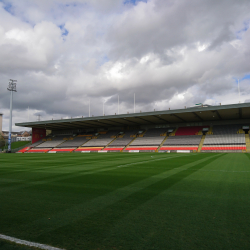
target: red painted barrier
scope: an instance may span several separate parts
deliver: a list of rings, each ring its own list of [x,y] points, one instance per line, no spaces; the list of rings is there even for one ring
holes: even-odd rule
[[[106,148],[102,150],[105,151],[114,151],[115,150],[116,151],[124,149],[122,148],[124,147],[120,148]]]
[[[31,149],[25,152],[29,153],[44,153],[49,151],[51,149]]]
[[[61,149],[57,148],[59,149],[53,149],[49,151],[52,152],[50,151],[55,152],[70,152],[74,151],[74,147],[73,149],[71,148],[59,148]]]
[[[98,151],[103,149],[103,147],[99,148],[94,148],[96,147],[92,148],[79,148],[75,150],[76,152],[87,151]]]
[[[30,147],[26,147],[18,151],[18,153],[23,153],[30,149]]]

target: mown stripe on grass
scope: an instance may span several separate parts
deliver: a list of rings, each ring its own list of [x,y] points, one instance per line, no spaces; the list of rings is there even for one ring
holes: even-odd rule
[[[200,249],[204,247],[204,249],[214,249],[212,248],[207,248],[201,243],[199,246],[196,242],[201,240],[197,239],[196,230],[202,234],[204,229],[211,226],[206,224],[203,219],[199,225],[199,216],[202,216],[196,209],[197,215],[194,211],[197,204],[197,198],[193,203],[186,195],[187,203],[180,204],[185,201],[182,197],[190,185],[190,182],[183,183],[183,178],[189,178],[192,174],[196,175],[199,171],[208,166],[212,166],[218,160],[220,160],[224,157],[218,157],[202,163],[197,166],[192,167],[184,171],[171,176],[166,181],[166,190],[162,184],[162,192],[158,191],[156,186],[144,191],[145,203],[137,203],[137,200],[144,196],[142,194],[132,198],[130,202],[131,206],[125,211],[121,214],[116,219],[110,212],[118,210],[122,211],[129,201],[127,200],[121,202],[114,208],[100,212],[102,215],[109,214],[109,218],[102,219],[107,225],[112,224],[109,229],[107,228],[101,232],[103,241],[99,245],[111,246],[124,245],[129,249],[132,249],[135,244],[137,249],[165,249],[167,245],[167,249]],[[206,203],[209,199],[204,198],[201,205],[201,209],[205,207],[204,213],[210,204]],[[150,190],[156,190],[156,195],[150,194]],[[211,213],[211,224],[214,225],[213,215]],[[99,217],[94,217],[99,223]],[[211,207],[211,211],[214,211],[214,207]],[[169,189],[174,190],[172,194]],[[94,233],[98,236],[98,231]],[[199,190],[193,191],[199,193]],[[195,183],[192,188],[196,187]],[[181,188],[177,187],[181,184]],[[155,214],[156,210],[159,214]],[[136,203],[139,204],[136,208]],[[172,189],[175,184],[176,186]],[[179,194],[176,190],[180,192]]]
[[[92,166],[85,168],[83,167],[84,169],[80,171],[75,171],[71,174],[66,174],[68,175],[63,174],[59,174],[55,176],[49,177],[40,178],[34,181],[29,181],[25,180],[21,181],[17,181],[16,185],[13,185],[9,187],[5,187],[1,188],[0,193],[9,192],[10,192],[24,188],[32,187],[32,186],[48,184],[48,183],[60,181],[68,179],[85,175],[89,175],[103,172],[110,171],[117,169],[117,164],[112,163],[116,166],[109,167],[103,166],[102,167],[98,166],[94,167]],[[182,157],[186,157],[188,155],[176,155],[170,157],[164,158],[165,160],[169,159]],[[5,181],[6,183],[6,178]],[[12,181],[13,183],[13,178]]]
[[[60,248],[50,246],[48,245],[32,242],[8,236],[0,234],[0,239],[1,239],[11,242],[21,245],[23,245],[33,247],[40,249],[47,250],[65,250]]]
[[[157,196],[167,191],[167,190],[183,180],[184,179],[221,157],[221,155],[217,155],[215,156],[209,157],[202,160],[195,164],[191,164],[183,170],[171,175],[166,178],[163,178],[157,182],[151,184],[146,187],[138,192],[134,193],[122,200],[112,205],[93,215],[93,216],[98,222],[98,227],[95,228],[95,235],[106,234],[106,232],[112,228],[119,221],[124,219],[125,221],[129,213],[136,210],[141,206],[145,206],[145,203],[149,202]],[[113,211],[119,211],[119,213],[113,213]],[[84,225],[87,222],[81,221]],[[100,247],[104,242],[101,242]],[[108,243],[105,241],[105,245]],[[113,231],[113,236],[115,233]],[[104,239],[107,237],[103,237]]]
[[[222,155],[214,155],[188,164],[182,165],[182,170],[177,172],[177,169],[170,174],[171,170],[151,177],[142,182],[137,183],[137,190],[128,190],[126,194],[125,193],[117,192],[116,197],[112,197],[112,203],[103,205],[104,204],[95,204],[90,213],[86,214],[86,210],[79,210],[74,212],[75,219],[73,219],[71,215],[72,220],[66,225],[59,227],[47,228],[46,232],[42,233],[38,238],[40,242],[51,235],[70,234],[73,241],[78,239],[73,235],[77,235],[77,229],[81,227],[81,235],[88,240],[84,244],[85,249],[102,249],[103,245],[107,249],[111,249],[113,245],[120,246],[119,242],[117,245],[110,242],[110,238],[105,238],[104,234],[114,226],[117,222],[119,220],[127,216],[128,213],[135,210],[140,206],[152,199],[160,193],[163,192],[190,175],[197,171],[196,168],[200,169],[221,156]],[[106,202],[111,197],[107,196],[103,196]],[[126,249],[134,249],[132,244],[131,247]],[[107,239],[108,241],[102,242],[103,239]],[[184,165],[187,169],[183,170]],[[134,241],[134,247],[137,242]],[[62,217],[68,217],[68,215]],[[158,249],[164,249],[163,247]],[[87,225],[83,227],[82,225]],[[53,232],[50,231],[53,229]]]
[[[176,168],[170,169],[164,172],[150,177],[122,188],[117,189],[113,191],[102,196],[100,196],[90,201],[79,204],[64,211],[50,215],[50,219],[49,222],[47,217],[36,220],[31,223],[24,225],[19,228],[20,231],[28,231],[31,227],[33,230],[32,237],[37,237],[42,234],[40,228],[46,228],[46,233],[56,230],[56,229],[67,225],[81,220],[93,214],[125,199],[135,193],[140,192],[149,187],[159,182],[164,181],[172,175],[179,174],[180,170]],[[184,165],[180,165],[181,169],[186,168],[186,169],[180,171],[183,173],[189,168],[208,161],[214,158],[219,156],[217,155],[213,155]],[[123,170],[120,168],[115,168],[118,170]]]

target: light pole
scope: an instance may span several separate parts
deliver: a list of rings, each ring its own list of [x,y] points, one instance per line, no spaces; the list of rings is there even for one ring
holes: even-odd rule
[[[135,112],[135,92],[134,94],[134,114]]]
[[[90,116],[90,98],[89,100],[89,118]]]
[[[118,96],[118,116],[119,114],[119,94]]]
[[[240,102],[240,92],[239,79],[238,80],[238,88],[239,100],[239,104]]]
[[[11,140],[12,124],[12,107],[13,97],[13,93],[14,91],[17,92],[16,89],[16,84],[17,80],[14,80],[10,79],[9,85],[7,89],[8,90],[11,92],[10,101],[10,114],[9,125],[9,129],[8,146],[8,151],[10,154],[11,150]]]

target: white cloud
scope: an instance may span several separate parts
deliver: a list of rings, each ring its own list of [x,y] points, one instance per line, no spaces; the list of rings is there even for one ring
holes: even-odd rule
[[[246,25],[250,19],[249,9],[250,1],[223,0],[219,1],[200,0],[182,1],[150,0],[146,2],[139,2],[135,5],[129,4],[124,5],[122,0],[107,0],[103,1],[91,0],[54,0],[50,1],[30,0],[4,0],[0,5],[0,112],[4,113],[4,129],[7,130],[9,95],[6,89],[9,77],[18,80],[18,91],[14,97],[14,122],[27,121],[27,108],[30,107],[30,119],[36,119],[36,112],[43,112],[42,119],[48,119],[65,117],[88,116],[88,103],[91,98],[91,115],[102,115],[103,100],[105,100],[105,115],[117,113],[117,95],[120,95],[120,113],[133,112],[133,94],[136,93],[136,110],[145,111],[188,107],[200,102],[212,104],[239,102],[237,87],[234,78],[241,78],[250,73],[249,59],[250,49],[250,32]],[[244,80],[241,84],[241,103],[250,99],[250,81]]]

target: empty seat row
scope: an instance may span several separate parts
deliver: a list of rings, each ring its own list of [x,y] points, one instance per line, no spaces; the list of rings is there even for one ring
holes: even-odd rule
[[[148,129],[144,135],[143,137],[155,137],[159,136],[167,131],[167,129],[165,128],[154,128],[152,129]]]
[[[214,125],[212,129],[213,135],[224,135],[233,134],[237,134],[237,133],[242,127],[242,125]]]
[[[155,146],[159,146],[162,142],[164,139],[164,137],[160,136],[156,136],[158,137],[139,137],[134,140],[130,145],[131,146],[146,146],[146,145],[150,146],[154,145]]]
[[[166,141],[165,141],[163,145],[165,146],[170,145],[199,145],[200,141],[201,141],[202,135],[191,135],[187,136],[172,136],[168,137]]]
[[[82,145],[88,141],[90,140],[85,138],[87,137],[76,137],[72,140],[68,140],[58,146],[58,148],[76,147],[78,147]]]
[[[40,143],[37,147],[36,145],[36,148],[53,148],[59,145],[65,141],[63,140],[53,140],[51,141],[46,141],[41,144]]]
[[[209,145],[226,144],[245,144],[245,134],[228,134],[226,135],[206,135],[206,137],[204,141],[203,145]]]

